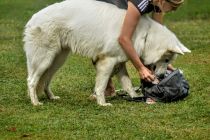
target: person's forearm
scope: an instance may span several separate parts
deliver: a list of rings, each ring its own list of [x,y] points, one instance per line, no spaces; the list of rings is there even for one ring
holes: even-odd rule
[[[132,41],[128,38],[123,37],[119,37],[119,42],[122,48],[131,61],[132,63],[138,71],[144,67],[144,66],[135,50],[132,44]]]

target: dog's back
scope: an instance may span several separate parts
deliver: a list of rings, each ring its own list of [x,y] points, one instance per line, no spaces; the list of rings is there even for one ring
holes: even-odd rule
[[[24,41],[26,42],[37,37],[45,42],[48,40],[56,39],[62,44],[60,44],[62,48],[69,47],[72,53],[75,53],[93,58],[96,57],[95,54],[99,54],[114,55],[113,52],[121,52],[121,56],[123,53],[117,41],[120,31],[125,11],[121,10],[116,7],[109,4],[104,3],[91,0],[69,0],[63,2],[54,4],[46,8],[35,14],[27,24],[25,28],[25,36]],[[57,45],[50,45],[55,47]],[[106,12],[112,13],[110,14]],[[43,36],[43,38],[39,37]]]
[[[113,5],[93,0],[68,0],[63,2],[54,4],[45,8],[34,15],[29,21],[26,26],[25,32],[25,36],[24,41],[32,40],[31,38],[39,37],[39,43],[42,39],[44,43],[48,40],[56,39],[60,44],[58,45],[52,44],[51,46],[55,47],[58,46],[62,48],[70,48],[71,53],[76,53],[85,56],[93,58],[93,59],[97,57],[96,54],[101,54],[111,56],[118,56],[121,61],[126,61],[127,57],[124,53],[119,44],[117,40],[119,36],[126,12],[124,9],[120,9]],[[134,47],[139,55],[141,55],[145,45],[145,39],[146,35],[151,27],[154,26],[154,28],[160,28],[159,24],[153,21],[148,17],[143,16],[138,24],[137,29],[133,36]]]

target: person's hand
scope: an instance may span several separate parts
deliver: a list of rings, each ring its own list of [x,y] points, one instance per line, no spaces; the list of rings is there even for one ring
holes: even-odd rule
[[[154,81],[155,77],[149,69],[144,66],[139,70],[139,74],[142,80],[146,80],[146,81],[150,82]]]
[[[170,64],[168,64],[167,69],[168,70],[173,71],[177,69],[175,68]]]

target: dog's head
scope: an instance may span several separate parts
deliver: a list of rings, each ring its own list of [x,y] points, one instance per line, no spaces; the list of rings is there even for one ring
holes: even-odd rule
[[[151,28],[145,38],[145,43],[143,52],[141,58],[144,64],[145,65],[149,65],[152,71],[153,70],[156,76],[157,75],[163,75],[165,72],[169,63],[175,59],[178,53],[179,54],[184,55],[184,53],[187,53],[192,52],[184,46],[178,39],[175,35],[174,33],[173,33],[165,27],[163,26],[160,27],[162,28]]]

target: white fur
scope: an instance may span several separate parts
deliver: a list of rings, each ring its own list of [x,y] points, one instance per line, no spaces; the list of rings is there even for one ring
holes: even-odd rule
[[[38,101],[37,92],[44,90],[50,99],[57,99],[58,97],[53,95],[49,88],[50,81],[53,75],[56,71],[62,65],[69,53],[77,54],[88,57],[96,61],[97,60],[96,68],[97,72],[95,90],[98,104],[104,106],[111,104],[105,102],[104,92],[109,78],[115,66],[119,64],[120,68],[118,75],[124,89],[133,97],[138,96],[133,89],[124,64],[128,59],[118,42],[118,39],[126,11],[118,8],[113,5],[93,0],[68,0],[51,5],[34,14],[25,27],[24,46],[27,58],[28,80],[28,84],[29,94],[31,98],[32,104],[37,105],[42,104]],[[182,53],[190,51],[176,38],[176,36],[165,27],[159,24],[148,17],[142,17],[132,38],[135,50],[143,61],[145,65],[153,64],[157,65],[156,74],[160,74],[165,71],[167,64],[165,61],[166,58],[170,60],[173,58],[175,53],[184,54]]]

